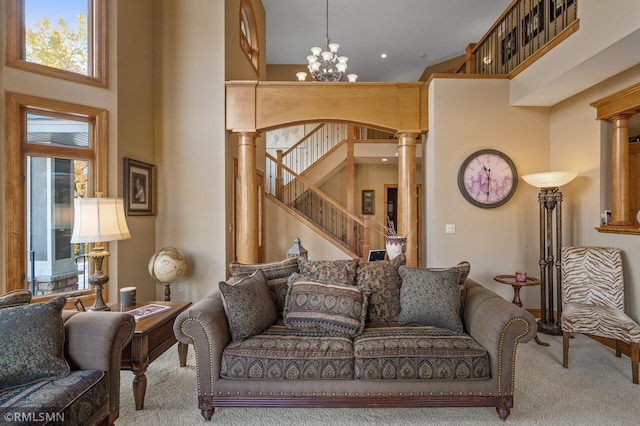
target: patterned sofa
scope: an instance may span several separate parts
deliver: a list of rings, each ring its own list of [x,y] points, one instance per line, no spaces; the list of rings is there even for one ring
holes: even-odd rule
[[[125,313],[107,312],[80,312],[62,310],[67,300],[61,296],[46,302],[9,308],[0,310],[0,322],[3,328],[0,357],[0,416],[9,424],[50,425],[77,425],[114,424],[119,415],[120,377],[120,367],[122,348],[131,340],[135,327],[133,316]]]
[[[470,264],[463,262],[451,268],[433,269],[407,268],[402,255],[393,260],[361,263],[357,260],[311,261],[300,258],[265,264],[247,265],[231,262],[230,267],[231,279],[219,283],[215,290],[180,315],[174,324],[174,332],[180,342],[193,345],[195,351],[199,409],[206,420],[211,418],[215,407],[244,406],[310,407],[418,407],[495,406],[501,419],[506,419],[513,405],[516,348],[518,343],[529,341],[535,335],[536,324],[532,315],[468,278]]]

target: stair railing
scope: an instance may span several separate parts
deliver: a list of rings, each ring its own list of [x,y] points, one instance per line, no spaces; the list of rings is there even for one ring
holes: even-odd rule
[[[354,215],[310,182],[273,156],[267,153],[266,157],[267,181],[267,191],[283,204],[314,224],[333,240],[358,256],[363,257],[363,251],[369,249],[363,246],[366,241],[370,241],[369,236],[370,231],[368,222]]]

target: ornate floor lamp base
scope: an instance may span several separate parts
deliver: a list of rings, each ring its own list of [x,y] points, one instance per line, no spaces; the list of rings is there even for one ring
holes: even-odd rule
[[[551,322],[547,320],[540,319],[537,321],[538,325],[538,331],[545,334],[550,335],[554,335],[558,336],[563,334],[560,324],[555,322],[556,321]]]

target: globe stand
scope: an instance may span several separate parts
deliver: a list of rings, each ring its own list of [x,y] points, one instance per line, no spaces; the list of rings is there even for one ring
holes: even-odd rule
[[[164,284],[165,289],[164,292],[164,301],[169,301],[171,300],[171,296],[170,283],[168,284]]]

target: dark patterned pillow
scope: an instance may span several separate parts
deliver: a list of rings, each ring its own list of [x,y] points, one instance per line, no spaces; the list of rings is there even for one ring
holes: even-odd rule
[[[274,323],[277,318],[276,308],[269,291],[264,272],[260,268],[254,273],[231,284],[223,281],[219,283],[220,291],[232,338],[233,341],[242,340],[259,333]]]
[[[356,285],[356,271],[359,259],[321,260],[309,260],[299,257],[298,260],[298,272],[311,280],[327,283],[338,283],[352,286]]]
[[[463,261],[451,268],[428,268],[435,271],[440,271],[455,268],[460,271],[460,275],[458,279],[458,283],[460,291],[460,307],[459,314],[462,319],[466,300],[466,289],[465,282],[470,272],[470,263],[467,261]]]
[[[462,334],[463,328],[459,313],[460,301],[460,291],[459,286],[460,268],[454,268],[438,270],[430,269],[411,268],[406,266],[399,266],[399,273],[402,278],[402,286],[400,292],[400,299],[401,309],[398,321],[402,324],[415,324],[445,328]]]
[[[300,274],[293,274],[289,280],[289,288],[283,317],[283,321],[286,327],[300,331],[307,331],[322,332],[333,335],[346,335],[352,337],[359,335],[364,327],[367,308],[367,299],[370,289],[340,284],[333,284],[314,281]]]
[[[234,261],[229,263],[229,271],[232,277],[236,279],[247,277],[259,269],[262,269],[265,275],[269,289],[272,293],[272,297],[275,303],[278,314],[282,313],[285,301],[287,290],[287,280],[291,274],[298,272],[298,257],[291,257],[281,261],[268,263],[256,264],[245,264]]]
[[[398,272],[398,267],[406,264],[406,258],[405,254],[401,254],[390,261],[380,261],[361,263],[357,266],[356,285],[360,286],[366,285],[372,290],[368,300],[367,316],[366,321],[369,323],[397,323],[400,310],[400,289],[402,284],[402,280]]]
[[[5,390],[45,380],[56,380],[66,377],[70,372],[70,366],[64,358],[64,326],[61,314],[62,310],[66,303],[66,297],[60,296],[46,302],[0,309],[0,327],[2,331],[0,335],[0,390]]]

